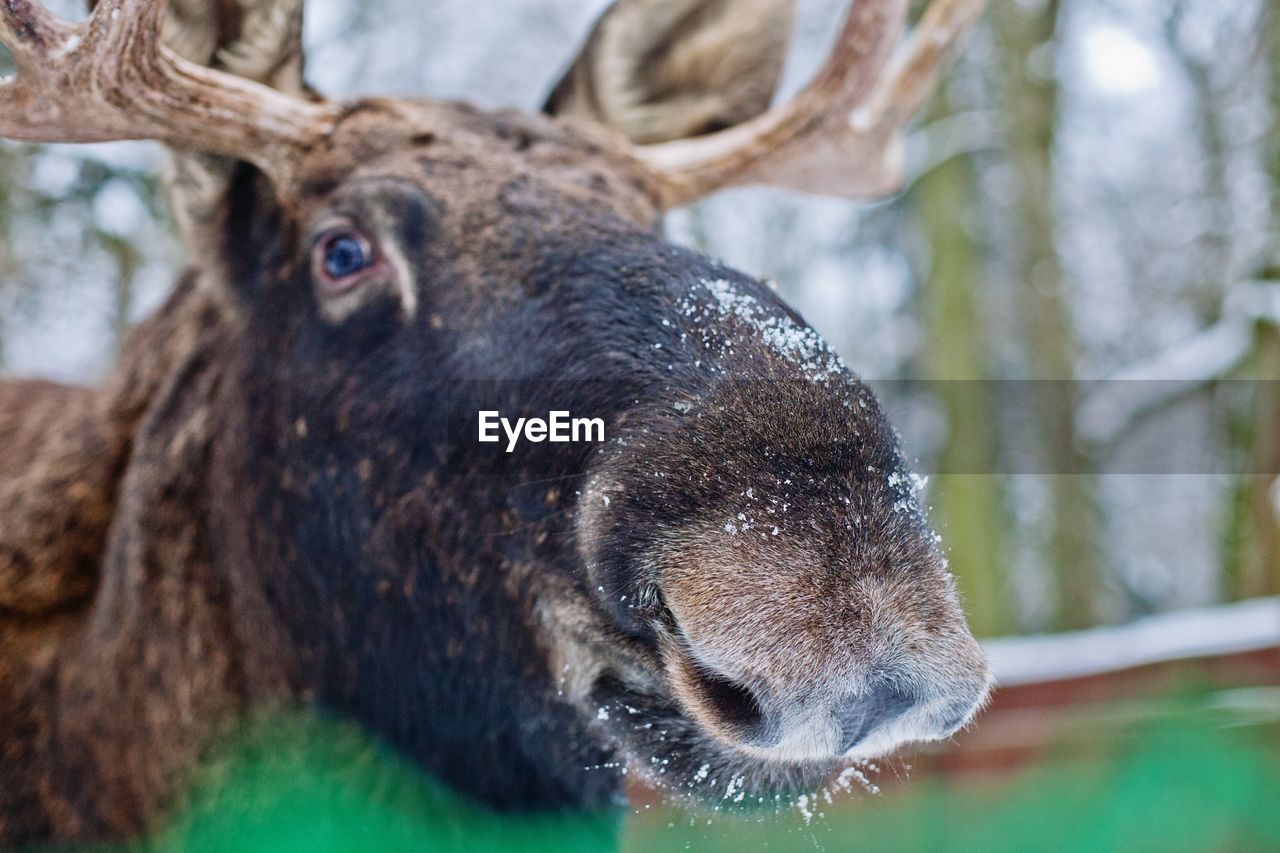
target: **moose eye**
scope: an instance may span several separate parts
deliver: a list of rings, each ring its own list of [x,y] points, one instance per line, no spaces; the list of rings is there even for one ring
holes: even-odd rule
[[[353,229],[345,229],[326,235],[317,242],[315,252],[315,264],[317,275],[326,286],[332,289],[345,289],[356,282],[358,274],[374,266],[376,259],[371,241],[364,235]]]

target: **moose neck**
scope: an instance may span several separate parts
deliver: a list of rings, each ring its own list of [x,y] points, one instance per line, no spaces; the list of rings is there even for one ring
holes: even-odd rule
[[[221,374],[216,350],[226,331],[226,316],[190,275],[157,316],[134,332],[117,371],[92,398],[92,416],[81,422],[83,430],[101,436],[98,455],[80,460],[81,483],[100,484],[94,495],[105,511],[81,514],[68,529],[101,544],[96,588],[90,597],[77,596],[0,631],[10,669],[0,681],[0,730],[31,733],[5,744],[6,784],[0,787],[0,840],[119,837],[141,832],[175,801],[202,750],[249,696],[284,695],[287,658],[271,654],[270,632],[253,615],[261,612],[244,594],[232,592],[210,526],[209,469],[216,454],[217,414],[213,408]]]

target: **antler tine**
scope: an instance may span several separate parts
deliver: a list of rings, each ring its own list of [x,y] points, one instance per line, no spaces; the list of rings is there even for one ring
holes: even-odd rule
[[[904,126],[927,98],[952,52],[979,17],[986,0],[933,0],[896,61],[890,62],[906,23],[909,0],[855,0],[832,51],[812,81],[791,101],[741,125],[703,137],[636,148],[636,155],[657,174],[667,207],[679,206],[724,187],[748,184],[768,184],[819,194],[855,198],[876,198],[893,192],[901,185]]]
[[[102,0],[82,25],[64,22],[32,0],[0,1],[0,41],[12,52],[17,68],[17,77],[0,83],[0,136],[35,142],[88,142],[127,139],[155,139],[176,147],[202,150],[251,161],[282,186],[290,183],[298,152],[312,146],[332,129],[338,111],[335,105],[292,97],[233,75],[213,71],[178,58],[160,43],[163,0]]]
[[[9,50],[15,64],[19,69],[30,68],[46,56],[68,47],[75,34],[76,28],[30,0],[9,0],[0,5],[0,43]]]
[[[928,7],[914,31],[905,50],[893,67],[885,85],[879,87],[871,107],[886,126],[902,127],[920,110],[937,86],[939,76],[948,64],[954,51],[980,17],[986,0],[939,0]]]

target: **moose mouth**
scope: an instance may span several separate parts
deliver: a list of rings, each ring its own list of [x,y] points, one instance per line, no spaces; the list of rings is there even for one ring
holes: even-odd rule
[[[624,762],[627,774],[679,801],[719,807],[775,802],[813,792],[841,765],[849,762],[834,756],[822,760],[792,761],[771,760],[727,744],[685,712],[671,696],[629,685],[613,675],[599,677],[592,693],[592,704],[599,707],[593,725]],[[751,717],[751,702],[744,697],[740,687],[709,682],[708,689],[720,691],[730,710]]]
[[[684,646],[669,633],[674,623],[660,619],[659,641],[628,649],[629,665],[597,675],[587,702],[592,729],[617,753],[628,775],[680,801],[719,808],[782,801],[816,791],[839,767],[851,763],[847,757],[833,754],[808,757],[787,756],[769,748],[778,738],[753,688],[699,663],[684,649],[673,659],[673,650]],[[691,708],[687,698],[691,690],[697,696]],[[683,687],[672,689],[677,677]]]
[[[585,706],[592,730],[615,752],[630,777],[690,805],[720,809],[764,804],[787,805],[824,790],[847,789],[851,779],[865,780],[866,763],[889,756],[904,743],[948,737],[966,723],[976,708],[972,703],[941,699],[906,710],[914,701],[909,694],[893,690],[882,693],[880,701],[845,716],[820,713],[805,715],[803,707],[789,717],[765,687],[748,679],[735,678],[700,661],[669,613],[653,622],[656,641],[628,644],[627,663],[596,675]]]

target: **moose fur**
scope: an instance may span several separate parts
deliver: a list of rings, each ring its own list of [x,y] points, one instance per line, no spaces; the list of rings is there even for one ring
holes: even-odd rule
[[[610,132],[549,118],[430,102],[367,100],[349,105],[326,144],[308,154],[287,197],[248,164],[234,167],[219,206],[204,206],[197,255],[163,310],[133,332],[116,371],[95,389],[0,382],[0,843],[118,838],[142,833],[181,799],[210,744],[253,708],[305,705],[351,718],[449,785],[499,810],[606,805],[619,797],[624,766],[689,797],[715,797],[708,774],[753,793],[813,785],[847,756],[877,753],[905,740],[945,736],[963,723],[986,692],[986,667],[912,490],[892,429],[870,393],[769,287],[658,236],[658,195],[643,168]],[[522,444],[511,454],[476,440],[476,413],[487,408],[525,414],[561,409],[606,420],[605,444]],[[372,235],[385,265],[351,293],[326,293],[312,263],[315,236],[336,219]]]

